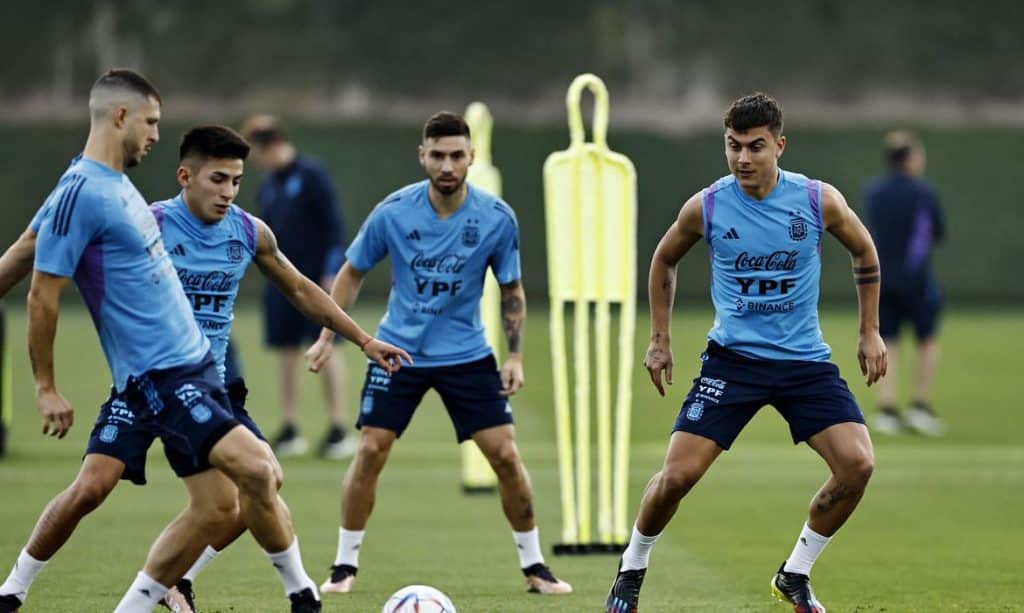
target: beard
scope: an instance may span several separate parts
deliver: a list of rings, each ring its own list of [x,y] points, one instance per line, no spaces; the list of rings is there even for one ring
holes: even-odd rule
[[[460,190],[466,180],[464,176],[462,179],[454,183],[443,184],[439,182],[439,179],[431,179],[431,183],[435,189],[443,195],[448,196],[453,194]]]
[[[135,143],[125,142],[124,147],[123,156],[125,169],[134,167],[140,164],[146,152]]]

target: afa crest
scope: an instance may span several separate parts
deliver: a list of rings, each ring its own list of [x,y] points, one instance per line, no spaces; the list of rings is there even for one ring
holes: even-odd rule
[[[789,235],[792,240],[797,241],[804,240],[807,236],[807,225],[804,219],[795,214],[791,214],[789,221]]]
[[[240,263],[243,259],[243,249],[241,243],[235,241],[228,244],[227,249],[227,256],[230,262],[235,263]]]
[[[473,247],[478,245],[480,240],[480,231],[478,226],[468,226],[464,228],[462,235],[462,245],[469,247]]]

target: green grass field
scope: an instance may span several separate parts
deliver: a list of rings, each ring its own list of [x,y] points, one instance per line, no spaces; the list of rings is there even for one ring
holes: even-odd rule
[[[876,439],[876,474],[858,511],[825,552],[814,571],[814,588],[831,611],[1024,611],[1024,421],[1020,416],[1018,347],[1024,338],[1024,313],[964,312],[949,315],[935,404],[952,429],[941,441],[910,437]],[[326,600],[325,611],[377,611],[390,593],[404,584],[427,583],[448,592],[461,612],[599,611],[614,574],[614,557],[547,558],[557,574],[574,584],[577,592],[564,598],[526,595],[509,531],[494,497],[465,497],[459,493],[459,456],[449,423],[436,396],[431,395],[398,445],[380,483],[377,506],[364,543],[356,592]],[[813,493],[826,477],[825,467],[806,446],[792,447],[783,420],[766,408],[689,496],[655,549],[641,602],[645,611],[785,611],[769,597],[768,580],[792,547]],[[104,398],[110,379],[92,327],[84,311],[71,310],[61,316],[57,362],[59,386],[76,408],[77,421],[68,438],[60,441],[41,436],[23,341],[24,313],[16,312],[10,317],[16,404],[9,457],[0,463],[0,573],[6,574],[46,502],[73,478],[98,403]],[[110,611],[143,563],[149,544],[184,504],[185,493],[154,446],[146,488],[123,484],[80,528],[37,580],[24,611],[73,612]],[[561,536],[546,317],[536,308],[527,331],[527,387],[514,399],[521,448],[533,478],[542,540],[546,549]],[[659,399],[639,365],[635,371],[630,515],[646,479],[659,467],[669,431],[698,359],[711,314],[702,311],[683,314],[675,321],[676,383],[668,399]],[[286,460],[284,496],[291,507],[308,570],[319,583],[333,560],[337,538],[339,486],[345,463],[302,458]],[[276,575],[247,535],[216,560],[196,582],[201,611],[279,611],[287,609]],[[258,313],[240,311],[236,327],[251,390],[249,409],[268,432],[277,428],[275,376],[270,356],[261,350]],[[838,362],[866,411],[873,409],[872,395],[859,380],[854,355],[856,322],[852,311],[825,312],[822,321]],[[315,375],[303,378],[303,426],[308,437],[319,437],[324,424]],[[355,405],[363,369],[356,350],[349,348],[350,407]],[[366,307],[355,314],[369,328],[381,311]],[[638,322],[637,363],[645,345],[647,321]]]

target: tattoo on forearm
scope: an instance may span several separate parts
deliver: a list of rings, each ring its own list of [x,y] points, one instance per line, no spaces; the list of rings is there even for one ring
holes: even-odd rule
[[[671,277],[667,277],[662,283],[662,289],[668,291],[674,291],[675,279]]]
[[[853,273],[856,285],[863,285],[880,283],[880,266],[876,264],[877,265],[861,266],[853,266]]]
[[[816,507],[818,511],[826,512],[832,509],[841,502],[854,497],[854,492],[844,485],[839,483],[831,490],[823,490],[817,495]]]
[[[856,275],[864,274],[877,273],[880,271],[879,265],[874,265],[872,266],[854,267],[852,272]]]
[[[516,353],[520,352],[522,335],[524,303],[521,297],[517,295],[513,295],[502,299],[501,304],[501,310],[503,327],[505,335],[508,341],[509,352]]]
[[[855,284],[860,285],[872,284],[876,284],[880,283],[881,276],[876,274],[877,275],[855,278]]]

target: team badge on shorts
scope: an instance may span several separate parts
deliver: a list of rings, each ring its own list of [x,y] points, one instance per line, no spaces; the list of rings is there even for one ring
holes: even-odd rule
[[[114,442],[117,438],[119,431],[118,426],[111,424],[107,424],[100,430],[99,439],[103,442],[109,444]]]
[[[191,407],[190,412],[191,416],[195,422],[201,424],[209,421],[212,416],[212,410],[206,405],[202,403],[197,403]]]
[[[807,225],[805,220],[795,213],[791,213],[789,224],[789,235],[792,240],[797,241],[804,240],[807,236]]]
[[[374,403],[374,397],[370,394],[368,394],[363,397],[361,404],[361,413],[365,415],[369,414],[373,411]]]
[[[686,413],[686,417],[691,421],[699,421],[702,416],[704,408],[704,403],[700,401],[695,401],[691,403],[691,404]]]

